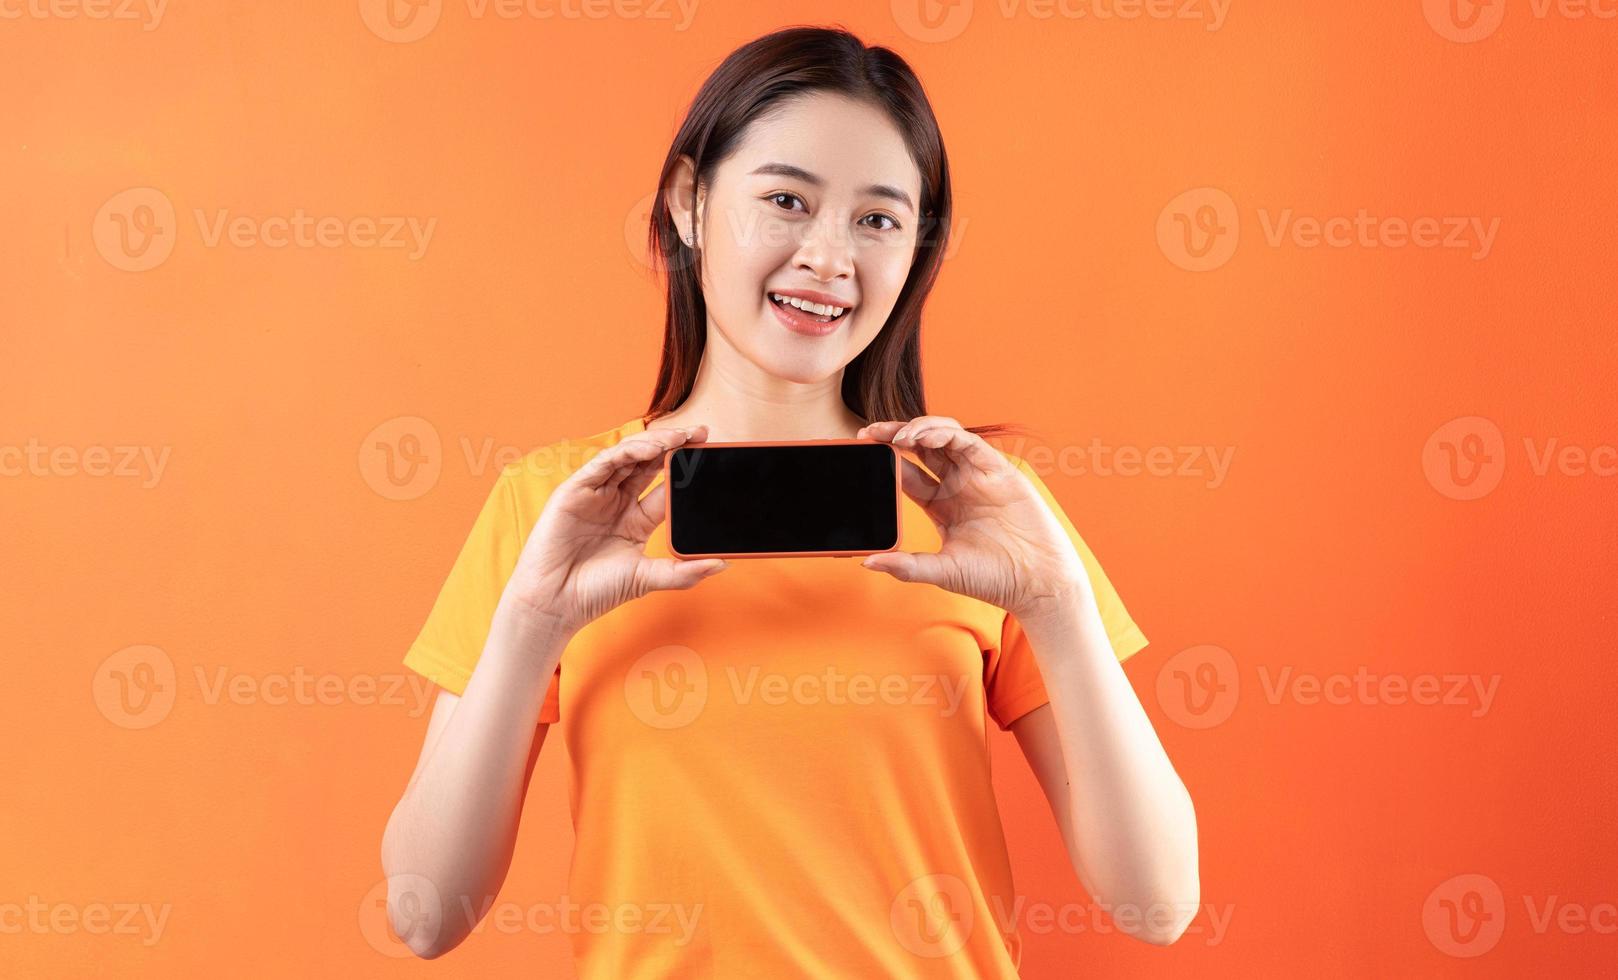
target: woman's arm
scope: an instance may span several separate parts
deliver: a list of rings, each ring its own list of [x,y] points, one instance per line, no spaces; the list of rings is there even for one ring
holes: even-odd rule
[[[667,487],[663,482],[651,488],[670,449],[706,440],[706,424],[644,430],[596,453],[552,490],[505,583],[483,649],[460,698],[440,693],[415,771],[385,830],[381,857],[388,880],[388,910],[395,931],[417,955],[433,958],[455,947],[470,933],[492,902],[509,868],[528,779],[547,730],[537,721],[548,686],[570,639],[581,629],[615,607],[653,591],[689,589],[728,566],[722,559],[650,558],[644,553],[652,531],[665,519]]]
[[[1019,621],[1036,654],[1050,701],[1010,725],[1047,797],[1080,882],[1123,932],[1160,946],[1175,942],[1194,918],[1200,903],[1196,818],[1189,794],[1173,768],[1118,660],[1095,609],[1077,603],[1069,610]]]
[[[440,690],[416,767],[383,835],[382,861],[388,880],[388,910],[395,931],[419,957],[434,958],[455,947],[473,930],[503,883],[509,867],[527,786],[548,726],[537,722],[547,688],[570,634],[552,618],[502,603],[493,619],[486,644],[461,697]]]

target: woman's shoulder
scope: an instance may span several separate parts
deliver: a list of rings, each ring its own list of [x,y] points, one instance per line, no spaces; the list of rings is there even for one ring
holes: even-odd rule
[[[531,449],[503,467],[499,478],[509,481],[518,492],[530,495],[536,492],[547,492],[599,452],[612,446],[645,427],[642,417],[637,416],[589,434],[569,436]]]

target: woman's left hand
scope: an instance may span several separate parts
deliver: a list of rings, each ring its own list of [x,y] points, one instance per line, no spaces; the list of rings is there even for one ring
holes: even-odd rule
[[[939,552],[887,552],[869,556],[862,564],[908,582],[924,582],[1001,607],[1024,621],[1093,599],[1083,563],[1061,524],[1034,487],[1006,456],[952,418],[928,415],[907,421],[879,421],[863,427],[856,436],[889,443],[898,450],[911,450],[937,475],[936,479],[900,453],[903,492],[918,502],[940,531],[942,542]]]

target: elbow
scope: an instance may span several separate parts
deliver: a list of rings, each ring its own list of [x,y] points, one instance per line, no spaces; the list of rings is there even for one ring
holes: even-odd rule
[[[422,959],[436,959],[458,946],[466,935],[450,928],[450,917],[446,915],[440,890],[429,876],[401,870],[409,865],[391,820],[382,844],[382,862],[386,883],[386,918],[394,937],[415,956]]]
[[[1140,912],[1124,931],[1147,943],[1157,946],[1170,946],[1183,936],[1201,909],[1199,862],[1193,824],[1188,843],[1151,877],[1155,880],[1142,891],[1145,900],[1130,906]]]
[[[1173,888],[1160,891],[1157,897],[1143,906],[1145,911],[1127,932],[1142,941],[1155,946],[1170,946],[1184,935],[1200,910],[1200,883],[1194,863],[1185,881]]]
[[[389,925],[395,937],[416,957],[428,960],[435,959],[454,949],[465,937],[465,932],[459,933],[449,927],[450,923],[439,898],[439,891],[427,877],[410,873],[393,873],[388,875],[386,908]]]
[[[404,944],[417,957],[424,960],[436,959],[454,948],[459,942],[452,943],[430,940],[406,939]]]
[[[1171,945],[1182,937],[1197,914],[1197,900],[1187,903],[1175,903],[1164,906],[1167,911],[1154,922],[1149,920],[1134,934],[1137,939],[1155,946],[1164,947]]]

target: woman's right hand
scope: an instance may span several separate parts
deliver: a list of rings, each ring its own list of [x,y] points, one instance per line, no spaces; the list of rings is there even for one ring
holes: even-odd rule
[[[649,429],[627,437],[590,458],[554,489],[524,546],[503,594],[501,605],[533,613],[570,635],[617,606],[654,590],[687,589],[729,566],[723,559],[648,558],[643,551],[651,533],[665,516],[666,480],[641,499],[640,495],[662,470],[665,453],[679,446],[706,440],[707,426]]]

